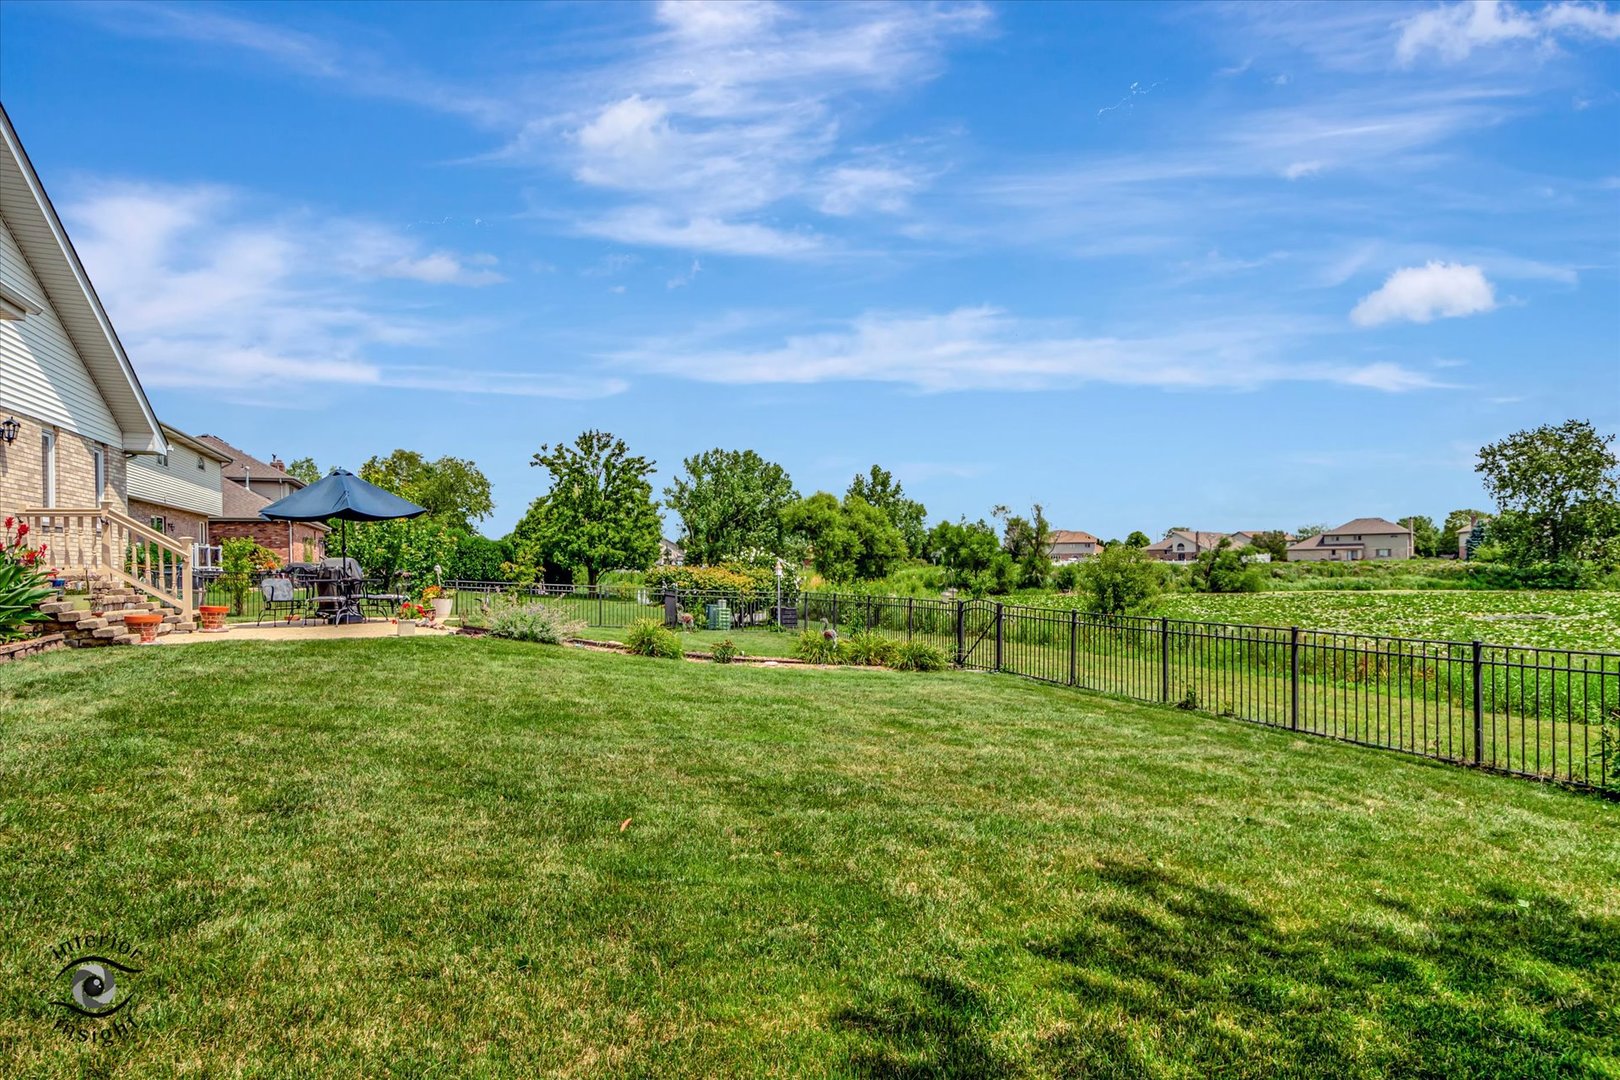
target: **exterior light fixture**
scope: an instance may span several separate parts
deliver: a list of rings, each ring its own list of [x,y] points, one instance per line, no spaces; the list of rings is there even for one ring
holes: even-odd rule
[[[20,424],[13,415],[0,423],[0,440],[8,444],[13,443],[20,433],[21,429]]]

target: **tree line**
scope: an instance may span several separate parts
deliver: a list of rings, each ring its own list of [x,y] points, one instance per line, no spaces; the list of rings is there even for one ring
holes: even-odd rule
[[[843,493],[798,491],[786,469],[751,450],[712,449],[689,457],[659,497],[651,481],[656,464],[607,431],[589,430],[567,443],[544,444],[529,463],[547,474],[546,488],[506,538],[494,541],[479,534],[478,525],[494,510],[489,481],[473,462],[449,456],[431,460],[404,448],[363,463],[360,476],[429,509],[421,519],[363,525],[351,532],[351,549],[370,573],[430,575],[436,567],[448,578],[597,583],[608,570],[645,570],[659,561],[663,508],[680,518],[679,541],[690,564],[807,565],[835,585],[881,579],[909,561],[940,567],[949,587],[998,595],[1020,588],[1099,588],[1117,591],[1151,587],[1142,531],[1105,544],[1099,570],[1051,563],[1052,528],[1040,503],[1021,513],[998,504],[985,519],[929,522],[926,508],[881,464],[855,475]],[[1484,523],[1472,539],[1476,556],[1519,567],[1551,567],[1569,579],[1620,563],[1620,498],[1612,436],[1603,436],[1587,421],[1573,421],[1516,433],[1479,450],[1477,469],[1496,510],[1456,509],[1437,527],[1431,517],[1414,515],[1401,519],[1413,531],[1416,554],[1433,556],[1453,551],[1458,533],[1476,519]],[[1214,592],[1248,588],[1248,567],[1234,550],[1206,552],[1191,572]],[[1286,559],[1288,536],[1280,531],[1258,534],[1251,549]],[[289,465],[289,471],[310,482],[320,475],[310,458]],[[1135,584],[1089,581],[1101,570],[1142,579]],[[1310,524],[1299,529],[1301,539],[1324,529]]]

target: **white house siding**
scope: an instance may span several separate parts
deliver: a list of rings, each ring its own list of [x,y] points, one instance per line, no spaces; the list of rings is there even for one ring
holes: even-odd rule
[[[162,464],[157,456],[145,455],[130,459],[128,466],[128,490],[130,498],[154,505],[188,511],[207,519],[223,516],[220,463],[215,459],[201,455],[171,438],[167,464]]]
[[[19,320],[0,319],[0,411],[22,413],[115,449],[123,447],[123,436],[108,407],[4,221],[0,219],[0,280],[43,310]]]

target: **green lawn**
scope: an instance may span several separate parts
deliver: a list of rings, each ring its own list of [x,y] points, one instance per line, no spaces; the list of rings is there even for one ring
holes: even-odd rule
[[[1393,755],[996,676],[705,666],[465,637],[296,644],[235,642],[52,654],[0,670],[0,1075],[562,1076],[1620,1076],[1620,803]],[[115,933],[144,950],[129,1032],[110,1045],[77,1045],[53,1029],[51,946],[89,930]]]

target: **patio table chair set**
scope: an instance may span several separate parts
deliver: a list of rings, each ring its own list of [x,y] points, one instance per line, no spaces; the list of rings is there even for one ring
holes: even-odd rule
[[[277,622],[299,622],[306,626],[311,619],[329,623],[365,621],[368,612],[374,617],[390,618],[410,599],[407,594],[389,590],[383,580],[365,578],[357,561],[351,558],[326,558],[317,563],[291,563],[283,572],[265,577],[259,584],[264,603],[254,625],[261,625],[267,616]]]

